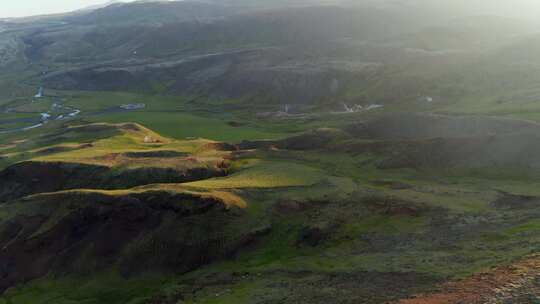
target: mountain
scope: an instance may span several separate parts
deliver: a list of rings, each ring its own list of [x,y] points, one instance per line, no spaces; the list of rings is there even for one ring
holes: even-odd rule
[[[141,2],[112,5],[83,14],[68,16],[62,19],[70,26],[56,26],[22,34],[20,39],[27,45],[25,52],[28,59],[40,64],[52,64],[56,66],[54,74],[44,80],[51,86],[64,89],[105,89],[130,90],[136,88],[148,90],[155,85],[150,81],[159,77],[161,83],[170,83],[164,89],[168,93],[188,92],[192,94],[209,93],[226,97],[250,97],[262,95],[283,103],[283,96],[291,96],[300,103],[317,100],[322,102],[342,98],[330,89],[332,82],[348,83],[350,79],[367,77],[366,73],[372,73],[372,69],[351,71],[351,67],[357,65],[386,67],[407,64],[425,50],[428,56],[456,56],[456,52],[463,52],[459,56],[466,57],[484,44],[497,41],[498,37],[488,38],[486,28],[474,28],[473,23],[464,23],[452,18],[444,22],[430,11],[417,11],[414,6],[397,9],[394,5],[385,8],[375,7],[369,2],[348,7],[343,3],[318,3],[311,1],[257,5],[234,1],[223,3],[183,1],[179,2]],[[299,66],[293,74],[300,82],[314,83],[319,91],[305,95],[314,88],[295,92],[279,84],[281,78],[288,84],[286,66]],[[213,72],[190,76],[185,80],[178,79],[175,74],[186,74],[189,69],[208,69]],[[516,24],[507,36],[529,32],[527,25]],[[247,77],[254,81],[250,91],[244,91],[243,83]],[[341,65],[320,66],[320,62],[341,61]],[[108,77],[118,77],[127,80],[120,83],[109,82]],[[282,91],[282,96],[272,96],[272,91]],[[244,51],[255,55],[238,57]],[[397,54],[402,58],[401,62],[394,62]],[[77,75],[93,75],[91,80]],[[340,86],[341,91],[353,90]],[[63,73],[65,64],[71,67]],[[386,20],[394,20],[389,27]],[[497,18],[493,16],[493,23],[497,23]],[[79,65],[82,73],[76,70]],[[105,61],[110,68],[104,67]],[[415,96],[404,96],[409,99]]]
[[[106,7],[120,3],[122,2],[120,1],[115,0],[111,0],[102,4],[98,4],[84,7],[84,8],[77,10],[80,12],[86,12],[93,11],[99,9],[106,8]]]
[[[110,25],[133,24],[162,24],[172,22],[201,21],[224,17],[235,13],[235,7],[228,7],[217,4],[209,4],[204,2],[194,1],[167,1],[163,2],[143,1],[136,1],[132,3],[117,3],[93,10],[82,16],[66,19],[72,23],[86,25],[91,24]]]
[[[152,93],[158,86],[160,92],[170,94],[207,95],[226,98],[266,99],[278,104],[289,103],[303,105],[339,107],[342,102],[366,102],[395,103],[397,98],[411,102],[421,95],[436,95],[442,100],[461,98],[457,93],[467,89],[467,81],[442,84],[438,79],[457,79],[456,71],[471,68],[471,60],[476,69],[488,69],[502,72],[493,81],[506,77],[506,66],[491,55],[481,62],[474,59],[485,54],[494,54],[515,47],[527,51],[517,41],[534,33],[538,27],[526,20],[492,15],[473,15],[462,6],[454,5],[443,13],[437,6],[421,2],[399,2],[297,1],[293,2],[193,1],[174,1],[170,2],[148,2],[118,3],[91,10],[48,19],[35,24],[14,25],[17,37],[26,60],[33,65],[49,66],[46,76],[41,75],[36,78],[53,88],[75,90],[123,90]],[[381,80],[401,91],[400,96],[389,96],[386,88],[376,86]],[[358,96],[356,82],[365,79],[363,93]],[[436,71],[431,68],[434,61],[442,63]]]

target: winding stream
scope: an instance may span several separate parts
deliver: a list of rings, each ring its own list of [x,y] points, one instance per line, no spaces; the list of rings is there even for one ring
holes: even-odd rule
[[[36,124],[30,126],[19,128],[4,130],[0,130],[0,134],[6,134],[11,133],[22,132],[31,130],[42,127],[52,120],[57,120],[55,121],[63,120],[72,119],[76,117],[82,113],[82,110],[66,106],[60,103],[54,103],[51,107],[51,109],[47,112],[40,113],[40,122]],[[66,111],[54,117],[50,113],[55,110],[58,111]]]

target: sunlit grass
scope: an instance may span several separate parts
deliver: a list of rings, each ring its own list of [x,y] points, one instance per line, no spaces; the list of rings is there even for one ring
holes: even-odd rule
[[[291,187],[314,185],[322,180],[324,176],[323,172],[317,169],[299,164],[286,162],[263,162],[261,164],[245,169],[226,177],[221,178],[217,178],[182,184],[185,186],[200,188],[215,189],[247,188],[268,188]]]

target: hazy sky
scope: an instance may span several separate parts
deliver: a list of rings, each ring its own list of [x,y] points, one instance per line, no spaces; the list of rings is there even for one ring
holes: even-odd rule
[[[536,17],[540,12],[540,0],[371,0],[376,1],[398,2],[402,1],[406,3],[416,3],[422,5],[422,3],[431,5],[440,6],[442,10],[451,7],[456,7],[464,8],[472,13],[487,13],[518,16],[531,16]],[[0,0],[0,18],[28,16],[64,12],[71,11],[90,6],[110,2],[110,0]],[[128,2],[134,0],[123,0],[123,2]]]
[[[473,11],[477,11],[489,13],[503,14],[524,15],[528,15],[532,14],[537,15],[540,11],[540,0],[454,0],[450,3],[458,3],[465,7],[469,7]],[[449,0],[442,0],[447,1]]]
[[[98,4],[109,2],[109,0],[0,0],[0,18],[9,17],[16,17],[46,14],[71,11]]]

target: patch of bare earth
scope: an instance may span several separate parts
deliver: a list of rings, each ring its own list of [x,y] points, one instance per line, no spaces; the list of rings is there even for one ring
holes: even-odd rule
[[[540,254],[536,254],[516,263],[506,266],[502,266],[486,272],[479,273],[471,277],[461,281],[445,283],[440,287],[440,291],[432,294],[420,295],[410,299],[403,299],[394,304],[497,304],[501,303],[508,304],[531,304],[540,303]]]

